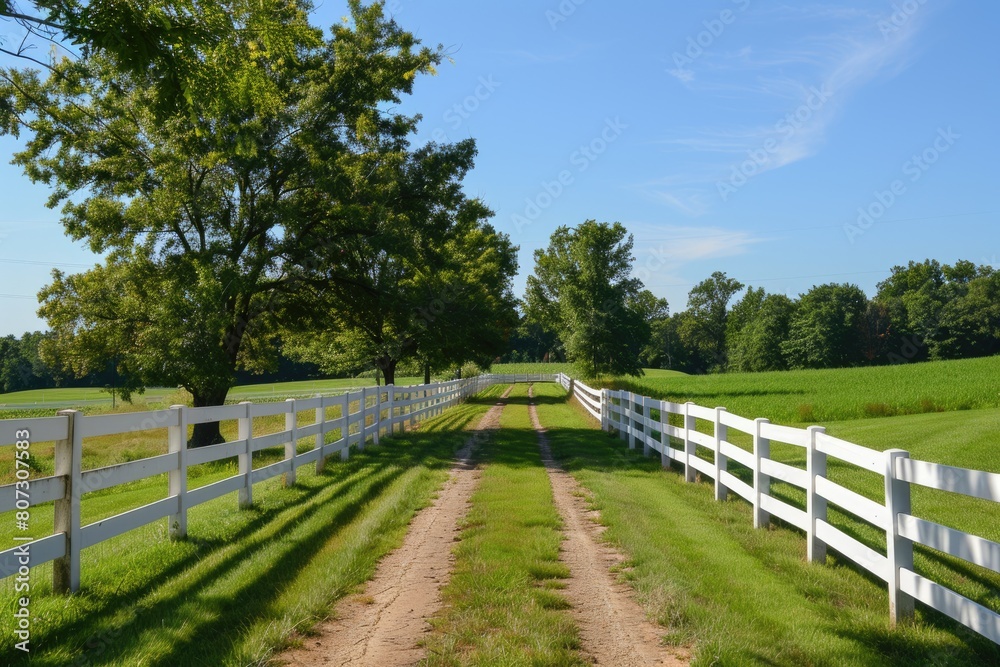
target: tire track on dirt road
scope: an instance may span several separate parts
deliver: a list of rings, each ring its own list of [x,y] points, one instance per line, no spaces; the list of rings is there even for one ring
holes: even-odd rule
[[[587,508],[578,482],[555,462],[550,451],[546,431],[539,423],[532,386],[529,390],[529,410],[533,426],[537,433],[543,462],[549,475],[555,504],[563,520],[565,537],[559,558],[571,570],[566,589],[562,592],[571,604],[571,613],[580,631],[581,651],[593,664],[611,667],[637,667],[656,666],[681,667],[689,664],[689,658],[680,651],[667,648],[659,640],[664,631],[646,619],[645,613],[632,597],[630,587],[615,580],[610,568],[626,560],[622,555],[598,539],[598,526],[592,519],[594,513]]]

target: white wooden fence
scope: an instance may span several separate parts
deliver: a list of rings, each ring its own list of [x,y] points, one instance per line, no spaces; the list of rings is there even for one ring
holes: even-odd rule
[[[1000,574],[1000,544],[912,515],[910,499],[912,484],[1000,503],[1000,474],[960,468],[911,459],[904,450],[877,451],[827,435],[823,427],[795,428],[770,423],[766,418],[748,419],[727,412],[725,408],[707,408],[691,403],[678,404],[621,391],[593,389],[562,374],[558,380],[608,432],[617,432],[633,450],[640,443],[646,456],[658,451],[664,468],[672,461],[682,464],[686,481],[694,482],[697,472],[715,481],[715,499],[724,500],[730,491],[752,504],[754,527],[766,527],[772,515],[806,532],[808,560],[824,564],[828,546],[887,583],[892,623],[912,616],[915,599],[947,615],[996,643],[1000,643],[1000,617],[997,613],[914,571],[913,545],[918,543]],[[884,477],[884,499],[879,503],[831,481],[825,474],[830,457]],[[829,503],[885,532],[887,548],[884,555],[843,532],[826,520]],[[787,443],[805,450],[806,468],[800,468],[770,458],[771,442]],[[806,510],[788,504],[770,493],[772,479],[800,488],[806,493]],[[752,471],[752,485],[742,481],[726,469],[729,461],[737,462]],[[752,452],[732,444],[728,439],[734,430],[751,436]],[[668,424],[670,415],[677,415],[682,426]],[[699,423],[710,425],[711,434],[698,430]],[[671,447],[671,437],[683,445],[681,449]]]
[[[629,393],[589,387],[563,374],[491,375],[430,385],[371,387],[349,394],[257,404],[251,403],[205,408],[173,407],[167,410],[91,417],[70,409],[52,417],[0,421],[0,447],[15,447],[18,454],[37,442],[55,441],[55,472],[49,477],[31,478],[27,467],[16,461],[18,482],[0,487],[0,513],[25,510],[32,506],[54,502],[54,533],[0,553],[0,579],[53,560],[54,589],[63,592],[79,590],[81,550],[166,517],[172,538],[186,536],[188,509],[235,491],[241,508],[252,504],[254,484],[283,474],[285,485],[294,484],[296,469],[313,462],[319,471],[329,456],[348,457],[351,445],[363,448],[366,442],[445,409],[493,385],[521,382],[559,382],[608,432],[616,432],[634,448],[640,443],[646,456],[658,451],[665,467],[672,461],[682,464],[686,481],[694,481],[697,472],[715,481],[715,499],[724,500],[731,491],[753,505],[754,527],[766,527],[772,515],[805,532],[809,560],[823,563],[828,546],[887,583],[892,622],[912,616],[915,599],[947,615],[993,641],[1000,644],[1000,615],[913,570],[914,542],[1000,573],[1000,544],[911,515],[910,487],[915,484],[1000,503],[1000,475],[910,459],[905,450],[876,451],[827,435],[822,427],[794,428],[734,415],[721,408],[707,408],[692,403],[678,404]],[[169,453],[102,468],[82,471],[84,438],[167,428]],[[167,473],[169,496],[156,502],[86,525],[81,523],[81,499],[84,494]],[[884,480],[884,502],[876,502],[826,478],[827,458],[831,457],[880,475]],[[828,502],[885,532],[887,547],[884,555],[827,522]],[[186,448],[188,425],[237,419],[239,436],[232,442],[194,449]],[[194,489],[187,488],[187,467],[234,457],[240,468],[234,476]],[[806,455],[805,469],[769,458],[771,441],[802,447]],[[790,505],[769,493],[772,478],[799,488],[806,493],[806,510]],[[285,414],[285,430],[254,436],[253,418]],[[284,445],[283,460],[253,470],[253,453]],[[726,469],[731,459],[752,471],[752,484],[745,483]],[[752,452],[729,442],[730,430],[745,433],[753,440]],[[315,410],[315,423],[299,426],[298,413]],[[298,441],[314,436],[314,448],[298,454]],[[340,406],[340,416],[328,420],[327,409]],[[669,424],[669,415],[679,415],[682,427]],[[711,425],[710,434],[698,430],[699,422]],[[671,447],[671,437],[683,445],[681,449]],[[336,432],[337,440],[327,443],[327,435]]]
[[[187,511],[198,505],[236,491],[240,508],[253,504],[253,485],[282,474],[286,486],[294,484],[297,469],[313,462],[319,472],[327,458],[338,453],[345,460],[352,445],[362,449],[369,439],[378,445],[380,435],[435,414],[494,384],[508,381],[505,376],[484,376],[429,385],[368,387],[358,392],[273,403],[252,403],[200,408],[175,406],[165,410],[88,417],[75,410],[60,411],[55,417],[0,420],[0,447],[14,446],[17,482],[0,487],[0,512],[26,512],[29,507],[54,502],[54,534],[0,552],[0,579],[26,573],[26,569],[54,560],[53,588],[61,593],[79,590],[81,550],[166,517],[171,537],[180,538],[187,534]],[[167,473],[169,495],[159,501],[86,525],[81,522],[81,501],[84,494]],[[82,467],[85,438],[163,429],[167,429],[168,453],[111,466],[83,471]],[[186,448],[188,427],[195,424],[237,420],[239,436],[234,441],[193,449]],[[188,488],[188,467],[235,457],[238,461],[238,474],[198,488]],[[55,441],[54,476],[31,478],[26,456],[33,444]],[[285,415],[285,430],[255,436],[254,418]],[[253,453],[284,445],[284,458],[277,463],[253,469]],[[315,411],[315,423],[300,426],[298,415],[304,411]],[[298,442],[314,436],[314,448],[298,454]],[[339,417],[328,419],[327,409],[340,407]],[[338,438],[327,444],[327,434]]]

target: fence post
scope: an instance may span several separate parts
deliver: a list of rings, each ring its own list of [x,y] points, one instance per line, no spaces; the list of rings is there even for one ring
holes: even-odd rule
[[[807,472],[808,476],[807,503],[808,524],[807,529],[807,543],[808,561],[815,563],[825,564],[827,551],[825,543],[816,536],[817,521],[827,521],[827,500],[816,493],[816,479],[827,475],[827,455],[816,448],[817,436],[825,432],[825,427],[812,426],[808,429],[807,446]]]
[[[409,405],[405,408],[409,411],[410,417],[410,429],[412,430],[417,423],[417,418],[416,416],[417,412],[414,408],[417,404],[417,393],[411,386],[409,391],[406,395],[406,401]]]
[[[722,423],[722,416],[726,411],[726,407],[717,407],[715,410],[714,432],[715,436],[715,492],[714,496],[716,501],[723,501],[727,499],[728,490],[721,479],[721,473],[727,470],[728,458],[721,452],[722,444],[728,437],[728,427]]]
[[[660,439],[661,449],[661,467],[665,469],[670,466],[670,459],[669,452],[670,448],[669,423],[670,412],[667,406],[669,402],[660,400],[660,431],[661,435]]]
[[[685,482],[694,482],[696,478],[696,469],[691,465],[691,461],[694,457],[696,453],[696,446],[694,440],[690,437],[690,433],[696,429],[696,421],[693,415],[690,414],[690,407],[695,403],[687,402],[684,406],[684,450]]]
[[[315,411],[315,421],[319,426],[319,432],[315,437],[315,448],[319,450],[319,454],[316,463],[316,475],[322,474],[325,466],[326,457],[324,452],[326,436],[326,397],[319,395],[320,405]]]
[[[285,414],[285,430],[290,431],[289,440],[285,445],[285,460],[289,461],[289,469],[284,476],[284,488],[292,487],[296,481],[296,465],[297,445],[298,440],[297,433],[297,420],[296,399],[286,399],[286,406],[290,408],[291,412]]]
[[[178,512],[168,517],[168,532],[171,539],[184,539],[187,534],[187,417],[187,408],[183,405],[174,405],[170,407],[176,414],[176,424],[168,428],[168,453],[177,454],[177,468],[168,472],[168,496],[177,496]]]
[[[240,403],[244,407],[246,416],[238,419],[238,440],[245,440],[245,452],[238,455],[239,469],[239,474],[244,476],[244,487],[239,490],[238,504],[239,508],[248,508],[253,504],[252,471],[252,422],[251,413],[252,403],[245,401]]]
[[[900,568],[913,569],[913,542],[899,534],[897,516],[901,514],[910,514],[911,508],[910,487],[908,482],[896,478],[896,460],[909,458],[909,452],[897,449],[891,449],[884,452],[885,460],[885,499],[887,511],[886,542],[889,568],[888,583],[890,614],[890,621],[892,625],[912,619],[914,614],[914,598],[900,590],[899,581]]]
[[[67,418],[68,431],[67,439],[55,442],[54,475],[65,478],[65,495],[54,503],[54,534],[64,533],[66,540],[66,555],[53,562],[53,590],[57,593],[70,593],[78,591],[80,587],[81,515],[80,506],[82,490],[82,432],[80,428],[81,412],[74,410],[63,410],[56,413]]]
[[[634,412],[635,408],[634,401],[634,394],[631,392],[625,392],[625,396],[627,396],[628,402],[626,425],[628,436],[628,445],[630,450],[635,450],[635,427]]]
[[[367,387],[363,387],[360,394],[359,405],[359,437],[358,448],[360,452],[365,449],[367,433]]]
[[[762,509],[761,500],[763,496],[769,495],[770,477],[761,472],[761,460],[770,457],[770,440],[761,436],[761,425],[770,423],[768,419],[762,418],[756,418],[753,439],[754,461],[753,475],[754,479],[754,528],[764,528],[770,524],[770,514]]]
[[[646,404],[646,396],[641,397],[642,415],[642,432],[643,454],[644,458],[650,456],[651,447],[649,443],[651,436],[652,430],[650,426],[651,416],[652,409]]]
[[[625,407],[625,403],[624,398],[625,392],[621,391],[613,391],[609,390],[609,415],[614,426],[617,435],[621,440],[625,440],[627,436],[626,430],[622,428],[623,424],[623,418]],[[613,401],[616,398],[615,393],[619,402],[616,411]]]
[[[380,442],[380,435],[382,424],[382,417],[381,413],[382,405],[382,388],[376,386],[375,397],[375,410],[373,420],[374,433],[373,438],[373,444],[377,446]]]
[[[387,385],[388,419],[388,425],[387,432],[390,436],[394,434],[396,421],[395,416],[395,389],[394,384]]]
[[[608,432],[610,431],[608,406],[609,402],[608,390],[605,388],[601,388],[601,431]]]
[[[341,402],[341,436],[344,442],[340,455],[342,460],[348,460],[350,455],[350,415],[349,411],[350,403],[350,393],[346,392],[342,395]]]

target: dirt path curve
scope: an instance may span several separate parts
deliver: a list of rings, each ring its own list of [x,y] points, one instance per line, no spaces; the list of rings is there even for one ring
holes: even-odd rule
[[[447,581],[453,566],[452,547],[458,533],[458,522],[467,512],[470,498],[481,474],[471,460],[472,452],[478,442],[491,431],[497,429],[505,402],[498,402],[484,416],[463,449],[459,451],[448,480],[432,505],[419,512],[413,520],[402,545],[380,561],[374,577],[367,585],[364,593],[346,599],[337,605],[337,618],[317,625],[318,635],[306,639],[302,648],[284,653],[277,658],[282,664],[310,666],[399,667],[414,665],[423,657],[424,650],[417,644],[431,628],[427,621],[441,606],[440,589]]]
[[[569,568],[571,575],[564,593],[572,606],[572,615],[579,628],[583,654],[595,664],[608,667],[685,666],[689,664],[688,656],[660,644],[661,630],[647,619],[641,607],[632,599],[630,587],[616,581],[609,569],[625,560],[622,555],[598,539],[601,528],[593,520],[595,513],[587,508],[577,481],[553,460],[545,430],[539,422],[533,399],[529,410],[533,426],[537,431],[542,458],[551,482],[555,504],[563,520],[565,536],[560,558]],[[533,386],[528,395],[533,396]]]

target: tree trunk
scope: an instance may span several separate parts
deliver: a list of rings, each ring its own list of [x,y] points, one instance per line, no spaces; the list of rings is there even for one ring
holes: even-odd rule
[[[425,363],[424,368],[424,384],[431,384],[431,369],[429,363]]]
[[[217,444],[225,442],[220,430],[220,422],[209,422],[195,425],[192,436],[188,443],[188,448],[193,448]],[[228,389],[202,392],[193,392],[193,403],[194,407],[222,406],[228,393]]]
[[[386,385],[395,384],[395,369],[398,362],[394,359],[384,359],[379,362],[379,367],[384,378],[384,384]]]

